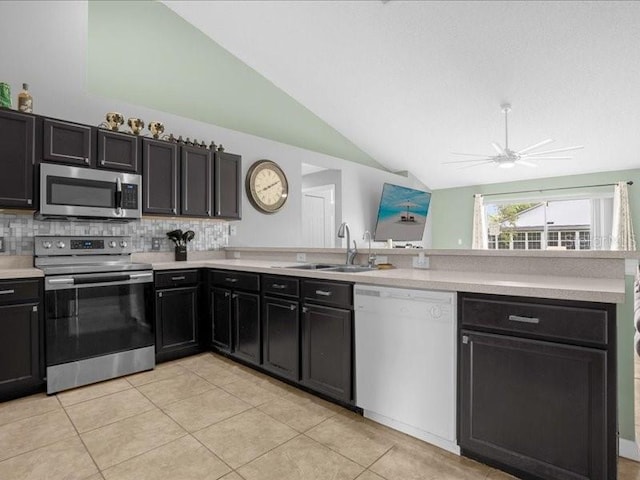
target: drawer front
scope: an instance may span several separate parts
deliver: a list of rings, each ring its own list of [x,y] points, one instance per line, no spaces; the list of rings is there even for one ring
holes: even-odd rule
[[[462,325],[466,327],[478,327],[499,332],[505,332],[553,340],[605,345],[609,342],[608,333],[608,315],[606,310],[585,306],[557,304],[531,303],[525,301],[496,298],[472,298],[464,296],[461,301],[460,310]]]
[[[40,296],[40,280],[27,279],[19,279],[21,280],[0,281],[0,303],[4,304],[13,303],[20,303],[31,300],[39,300]]]
[[[260,279],[259,274],[241,272],[218,270],[210,271],[210,281],[213,285],[222,286],[229,288],[251,291],[260,291]]]
[[[297,279],[279,276],[267,275],[263,275],[262,279],[263,291],[266,294],[271,294],[298,298],[299,294],[299,280]]]
[[[353,289],[351,284],[317,280],[303,280],[303,297],[305,301],[343,307],[346,308],[352,308],[353,304]]]
[[[156,273],[155,282],[156,288],[168,288],[192,285],[197,284],[199,279],[198,270],[174,270],[160,273]]]

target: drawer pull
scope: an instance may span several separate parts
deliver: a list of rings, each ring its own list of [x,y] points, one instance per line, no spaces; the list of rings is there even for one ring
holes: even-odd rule
[[[280,284],[272,284],[272,288],[277,289],[286,289],[287,287],[286,285]]]
[[[232,293],[232,298],[234,299],[238,298],[238,294],[234,293],[233,295]]]
[[[332,293],[331,291],[317,290],[315,291],[316,295],[323,296],[327,296],[327,297],[332,295]]]
[[[294,305],[290,305],[290,310],[292,311],[296,310],[296,306]]]
[[[513,315],[509,315],[508,320],[523,323],[538,324],[540,321],[540,319],[535,317],[528,317]]]
[[[234,283],[238,281],[238,279],[229,277],[225,278],[225,281],[232,283]]]
[[[9,294],[14,294],[15,292],[15,290],[11,289],[9,290],[2,290],[0,291],[0,295]]]
[[[180,276],[176,277],[171,277],[172,282],[173,281],[176,281],[185,280],[186,277],[184,276]]]

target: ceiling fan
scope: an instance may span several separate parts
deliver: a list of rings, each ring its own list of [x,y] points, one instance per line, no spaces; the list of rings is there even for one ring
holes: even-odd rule
[[[537,167],[537,164],[528,160],[562,160],[573,158],[569,156],[546,156],[546,155],[575,150],[583,148],[584,146],[575,146],[543,151],[537,151],[535,150],[554,141],[551,139],[547,139],[517,151],[510,149],[508,139],[508,115],[511,110],[511,105],[507,103],[501,105],[501,109],[505,116],[505,146],[504,148],[494,141],[491,145],[496,151],[498,155],[493,155],[466,153],[450,152],[455,155],[474,157],[479,157],[473,159],[448,162],[443,162],[443,164],[449,164],[472,163],[462,169],[492,163],[501,168],[511,168],[516,165],[522,165],[530,167]]]

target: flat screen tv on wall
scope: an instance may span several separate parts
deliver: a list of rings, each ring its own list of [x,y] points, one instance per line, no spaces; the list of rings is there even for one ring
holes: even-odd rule
[[[382,192],[374,237],[374,241],[385,241],[390,238],[396,241],[422,241],[430,203],[431,193],[406,187],[385,183]]]

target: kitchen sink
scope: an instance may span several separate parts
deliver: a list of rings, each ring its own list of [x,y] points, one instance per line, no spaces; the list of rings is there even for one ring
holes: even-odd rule
[[[356,265],[334,264],[312,264],[303,264],[281,267],[279,268],[286,268],[306,270],[319,270],[336,272],[351,273],[356,273],[369,271],[377,269],[374,267]]]
[[[315,264],[312,263],[308,264],[303,264],[281,267],[282,268],[286,268],[306,270],[319,270],[332,269],[337,267],[340,265],[330,264]]]

